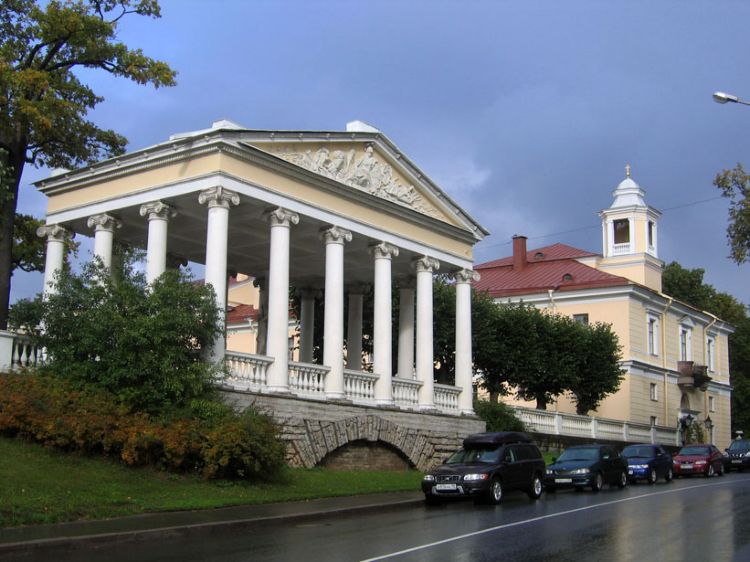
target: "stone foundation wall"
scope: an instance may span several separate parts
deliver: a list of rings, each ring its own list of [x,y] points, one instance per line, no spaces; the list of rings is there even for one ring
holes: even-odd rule
[[[461,446],[462,440],[469,434],[485,431],[485,422],[473,416],[452,416],[436,413],[420,413],[391,408],[359,406],[346,401],[317,401],[282,395],[268,395],[225,390],[223,394],[226,401],[241,409],[251,405],[273,416],[282,425],[282,437],[287,443],[287,461],[290,466],[311,468],[319,464],[326,456],[347,444],[355,441],[382,442],[401,452],[411,466],[423,471],[427,470],[440,463],[452,452]]]
[[[393,449],[378,442],[353,441],[335,450],[322,459],[319,465],[332,470],[344,470],[348,471],[365,470],[394,471],[403,471],[413,468],[404,457]]]

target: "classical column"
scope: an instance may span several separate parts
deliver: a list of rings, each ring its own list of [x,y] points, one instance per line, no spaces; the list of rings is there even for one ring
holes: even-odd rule
[[[269,365],[267,373],[268,391],[273,392],[289,392],[289,375],[288,371],[289,357],[288,337],[289,315],[289,268],[290,246],[290,227],[299,223],[299,215],[284,208],[277,208],[265,214],[271,226],[270,239],[270,254],[268,280],[268,294],[266,354],[275,360]]]
[[[374,302],[373,333],[373,373],[379,376],[375,384],[375,399],[378,404],[393,404],[392,387],[392,332],[391,321],[392,299],[391,260],[399,254],[398,247],[382,242],[370,248],[374,261]]]
[[[43,294],[45,296],[56,293],[55,277],[62,269],[64,261],[65,251],[65,244],[67,240],[74,237],[74,233],[72,233],[60,225],[54,224],[39,227],[36,232],[37,236],[46,238],[46,255],[44,275]]]
[[[414,379],[414,341],[415,303],[415,286],[413,278],[399,282],[399,328],[397,377],[405,379]]]
[[[319,294],[319,290],[315,289],[305,288],[298,291],[300,298],[300,353],[299,358],[300,362],[308,363],[312,363],[313,359],[314,328],[315,314],[315,299]]]
[[[347,369],[361,371],[362,369],[363,305],[363,295],[368,289],[367,285],[358,284],[350,286],[348,292],[347,342]]]
[[[425,410],[434,410],[434,364],[433,341],[433,272],[439,268],[439,261],[431,257],[425,256],[415,261],[417,274],[416,333],[416,369],[417,379],[423,383],[419,391],[418,408]]]
[[[464,414],[473,414],[472,359],[472,334],[471,311],[471,283],[479,280],[479,274],[472,270],[464,269],[455,273],[456,311],[455,385],[462,389],[459,398],[459,411]]]
[[[344,264],[344,244],[352,239],[351,232],[340,227],[332,226],[321,231],[321,237],[325,243],[325,285],[324,334],[324,343],[323,364],[331,368],[326,377],[325,388],[327,397],[337,399],[345,398],[343,354]]]
[[[112,253],[114,237],[114,230],[121,227],[121,222],[116,218],[105,213],[88,217],[87,224],[89,228],[95,228],[94,241],[94,256],[99,258],[106,268],[110,268],[112,261]]]
[[[257,322],[256,345],[256,354],[263,355],[267,355],[267,339],[268,317],[268,290],[266,277],[254,278],[253,285],[259,289],[259,305]]]
[[[199,193],[199,204],[208,204],[205,270],[205,283],[212,286],[216,297],[216,302],[220,314],[219,323],[221,330],[208,353],[208,359],[214,362],[219,362],[223,360],[225,352],[225,329],[227,276],[227,255],[228,243],[229,211],[230,205],[238,205],[240,201],[239,195],[220,186],[215,186]]]
[[[176,215],[175,210],[170,206],[160,201],[145,204],[140,207],[140,216],[148,218],[148,232],[146,266],[146,280],[148,284],[152,283],[166,270],[167,252],[167,230],[168,220]]]

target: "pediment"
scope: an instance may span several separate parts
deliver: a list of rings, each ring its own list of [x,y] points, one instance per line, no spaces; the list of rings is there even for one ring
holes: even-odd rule
[[[408,208],[418,213],[458,226],[463,226],[463,221],[458,220],[449,210],[441,208],[438,202],[439,197],[426,182],[420,181],[423,177],[415,177],[401,162],[382,151],[374,142],[352,142],[344,143],[338,142],[295,142],[251,143],[257,148],[307,170],[346,185],[350,188],[359,190]]]

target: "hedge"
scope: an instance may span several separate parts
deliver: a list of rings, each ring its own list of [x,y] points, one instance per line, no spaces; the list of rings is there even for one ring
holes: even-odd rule
[[[275,474],[284,464],[285,446],[279,439],[279,428],[270,417],[250,409],[242,413],[237,413],[224,406],[212,407],[210,416],[167,420],[141,412],[128,410],[111,394],[96,390],[79,390],[60,377],[32,374],[0,374],[0,435],[20,437],[63,450],[94,454],[103,454],[117,459],[130,466],[152,465],[171,471],[200,473],[204,478],[267,478]]]

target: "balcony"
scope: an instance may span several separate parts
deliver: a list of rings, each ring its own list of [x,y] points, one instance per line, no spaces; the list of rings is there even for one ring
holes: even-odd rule
[[[677,368],[679,375],[677,383],[680,389],[684,391],[694,389],[698,389],[705,392],[709,383],[712,379],[707,373],[707,366],[703,365],[697,365],[692,361],[677,361]]]

